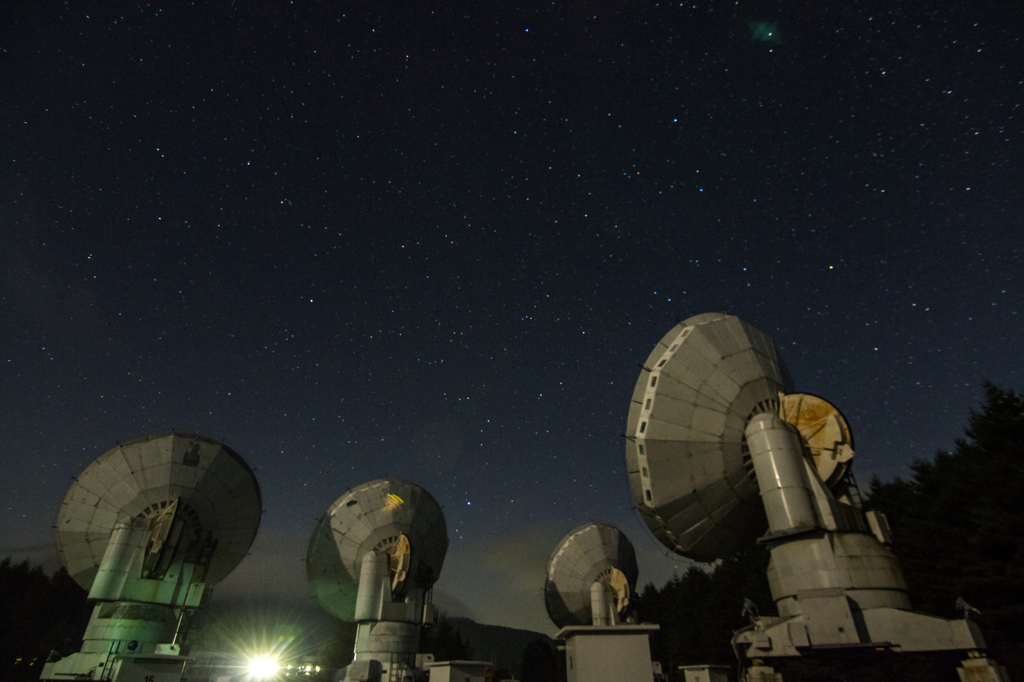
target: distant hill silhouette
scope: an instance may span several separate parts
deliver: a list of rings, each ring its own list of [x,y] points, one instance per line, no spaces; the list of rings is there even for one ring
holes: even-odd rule
[[[528,645],[539,639],[554,647],[554,641],[546,635],[536,632],[500,626],[479,624],[468,618],[454,617],[448,619],[472,648],[475,659],[492,661],[497,666],[518,675],[523,654]]]

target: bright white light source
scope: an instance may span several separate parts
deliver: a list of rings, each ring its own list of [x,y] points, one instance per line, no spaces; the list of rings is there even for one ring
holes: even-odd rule
[[[264,657],[250,660],[248,670],[250,678],[254,680],[266,680],[274,676],[279,669],[277,662],[269,657]]]

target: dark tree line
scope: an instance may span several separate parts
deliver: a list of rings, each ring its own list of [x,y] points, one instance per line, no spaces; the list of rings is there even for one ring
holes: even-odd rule
[[[564,682],[566,675],[564,655],[553,648],[549,640],[537,639],[529,644],[524,651],[519,671],[519,681],[524,682]]]
[[[659,590],[649,583],[634,602],[641,621],[659,624],[661,629],[651,637],[652,659],[661,662],[665,673],[671,675],[681,665],[705,663],[730,665],[736,662],[730,643],[733,632],[750,623],[742,614],[745,598],[751,599],[762,614],[775,613],[765,574],[769,557],[766,549],[760,545],[753,545],[738,555],[724,561],[712,572],[694,566],[681,576],[676,576]]]
[[[420,646],[420,652],[434,655],[435,661],[472,660],[474,653],[472,647],[448,618],[441,616],[433,627],[421,629]]]
[[[951,452],[939,452],[932,461],[915,461],[908,480],[873,481],[865,496],[865,507],[885,512],[892,531],[914,609],[948,618],[960,618],[954,604],[960,596],[981,612],[973,615],[989,643],[989,654],[1008,669],[1014,679],[1024,679],[1024,415],[1024,397],[987,383],[981,408],[970,413],[964,436]],[[767,549],[757,545],[708,572],[695,567],[658,589],[649,584],[635,601],[641,620],[661,624],[661,631],[652,637],[652,654],[671,678],[678,679],[678,665],[701,663],[735,664],[730,636],[750,621],[741,615],[744,596],[754,601],[762,615],[776,615],[765,576],[768,557]],[[955,665],[962,655],[902,656],[833,662],[808,661],[786,664],[783,670],[787,680],[831,680],[942,679],[956,680]]]
[[[904,571],[914,609],[949,618],[959,617],[955,605],[959,596],[981,612],[970,616],[980,625],[992,655],[1017,679],[1024,677],[1024,471],[1024,396],[986,383],[984,400],[980,411],[971,410],[963,439],[958,439],[952,452],[939,452],[932,461],[915,461],[909,480],[873,481],[866,505],[886,513],[894,535],[897,555]]]
[[[39,679],[44,664],[51,651],[66,655],[79,649],[90,612],[86,602],[86,593],[62,568],[49,577],[40,566],[31,566],[27,560],[16,564],[8,557],[0,562],[0,680],[16,682]]]

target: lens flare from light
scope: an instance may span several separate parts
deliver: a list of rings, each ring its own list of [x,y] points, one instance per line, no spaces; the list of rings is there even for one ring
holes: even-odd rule
[[[275,675],[279,669],[279,665],[277,664],[276,660],[268,657],[263,657],[250,660],[248,667],[250,679],[255,680],[265,680],[269,679]]]

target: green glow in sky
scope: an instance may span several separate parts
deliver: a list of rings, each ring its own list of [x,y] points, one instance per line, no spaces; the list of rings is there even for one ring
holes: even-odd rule
[[[776,22],[754,21],[748,21],[747,23],[752,33],[753,39],[763,43],[777,44],[781,42],[780,36],[777,30]]]

